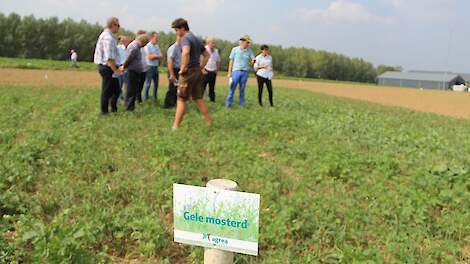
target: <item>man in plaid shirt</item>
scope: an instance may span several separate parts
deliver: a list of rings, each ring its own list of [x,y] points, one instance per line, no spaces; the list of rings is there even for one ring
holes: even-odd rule
[[[117,102],[119,94],[119,83],[118,79],[121,73],[118,69],[116,63],[118,56],[117,43],[114,35],[119,31],[120,27],[119,21],[116,17],[112,17],[107,20],[106,27],[99,37],[96,45],[94,57],[94,63],[98,65],[98,69],[102,79],[101,106],[101,113],[106,115],[109,111],[109,107],[111,108],[111,112],[117,112]]]

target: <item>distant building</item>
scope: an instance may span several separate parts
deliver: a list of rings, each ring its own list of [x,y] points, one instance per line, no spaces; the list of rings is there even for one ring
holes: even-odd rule
[[[470,83],[470,73],[458,73],[452,72],[434,71],[416,70],[412,70],[408,72],[415,73],[425,73],[434,74],[438,74],[445,75],[443,74],[455,75],[459,75],[468,83]]]
[[[453,85],[459,85],[467,83],[460,75],[453,73],[417,72],[387,72],[377,77],[377,84],[381,86],[393,86],[415,88],[420,88],[442,90],[452,89]]]

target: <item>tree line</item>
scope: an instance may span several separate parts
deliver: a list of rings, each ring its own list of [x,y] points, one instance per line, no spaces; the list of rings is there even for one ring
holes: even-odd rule
[[[97,38],[104,27],[98,23],[93,24],[83,20],[78,22],[71,19],[60,20],[56,17],[46,18],[36,18],[32,15],[22,17],[15,13],[7,15],[0,13],[0,56],[7,57],[38,58],[44,59],[67,60],[70,56],[69,52],[72,48],[78,52],[80,61],[92,61]],[[401,71],[401,67],[395,67],[383,65],[376,67],[371,63],[359,58],[351,58],[341,54],[305,48],[287,48],[277,45],[269,45],[274,61],[275,73],[294,77],[363,82],[375,82],[376,77],[386,71]],[[231,49],[238,43],[225,40],[216,40],[221,56],[221,70],[228,70],[228,59]],[[175,34],[171,32],[160,31],[160,46],[164,51],[175,41]],[[134,37],[134,33],[121,28],[119,34]],[[260,44],[254,44],[252,47],[255,52],[259,51]]]

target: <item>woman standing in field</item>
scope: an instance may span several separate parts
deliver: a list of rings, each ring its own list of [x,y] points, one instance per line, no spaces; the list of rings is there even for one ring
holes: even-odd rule
[[[272,86],[273,70],[273,62],[269,52],[269,47],[266,45],[261,45],[261,54],[256,57],[256,61],[254,65],[254,70],[255,68],[257,78],[258,86],[258,101],[260,106],[263,106],[262,101],[262,95],[265,83],[266,84],[269,96],[270,104],[272,108],[274,106],[273,101],[273,90]]]

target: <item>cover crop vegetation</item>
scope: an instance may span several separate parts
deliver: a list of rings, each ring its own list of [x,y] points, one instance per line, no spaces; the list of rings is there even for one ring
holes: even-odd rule
[[[285,89],[276,89],[277,108],[272,109],[255,106],[255,88],[248,87],[248,97],[252,104],[243,109],[226,110],[220,103],[209,105],[215,124],[211,129],[205,127],[196,109],[192,105],[182,129],[174,133],[169,132],[174,113],[146,103],[134,113],[123,113],[102,117],[98,113],[99,88],[86,87],[2,87],[0,93],[0,263],[93,263],[129,260],[153,263],[201,263],[204,249],[172,243],[172,183],[180,183],[202,186],[212,178],[228,178],[238,182],[241,190],[261,194],[260,231],[260,254],[259,258],[237,255],[236,263],[410,263],[468,263],[470,259],[470,122],[407,110]],[[225,90],[218,86],[219,94],[224,94]]]

